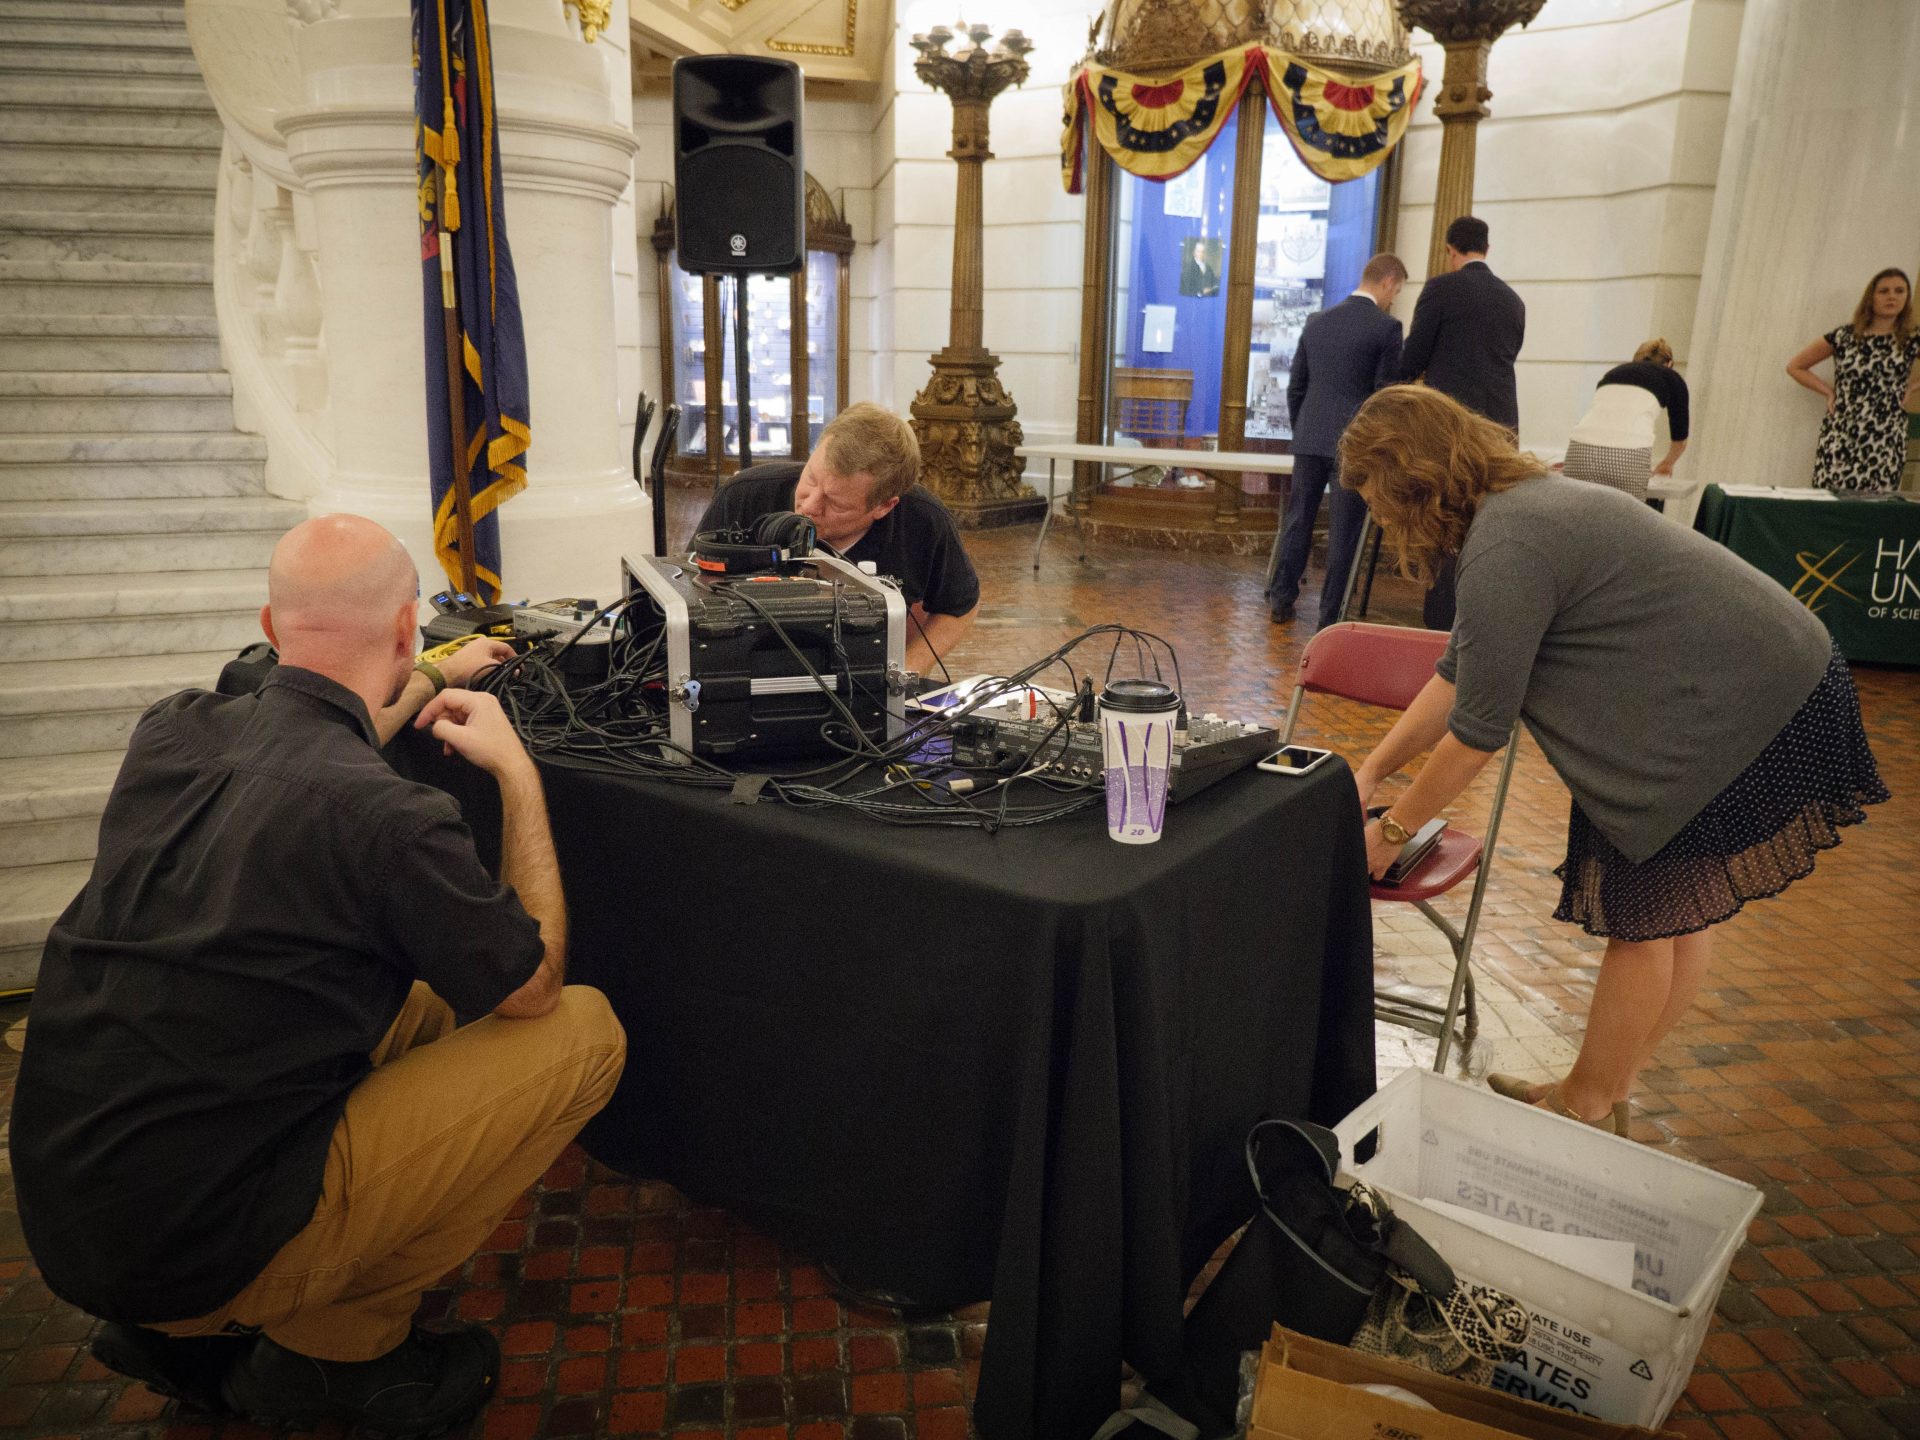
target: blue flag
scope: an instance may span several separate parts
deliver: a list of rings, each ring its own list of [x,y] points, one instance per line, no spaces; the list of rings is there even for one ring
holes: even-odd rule
[[[412,0],[419,216],[421,240],[429,458],[436,552],[453,588],[463,589],[462,526],[453,486],[457,459],[470,478],[476,599],[491,603],[500,599],[502,566],[497,508],[526,485],[525,458],[531,440],[526,355],[520,305],[506,230],[494,97],[490,31],[484,0]],[[457,381],[449,384],[450,355]]]

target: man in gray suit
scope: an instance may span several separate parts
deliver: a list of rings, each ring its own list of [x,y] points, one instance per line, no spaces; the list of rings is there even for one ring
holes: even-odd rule
[[[1275,565],[1267,593],[1272,621],[1291,622],[1322,493],[1331,485],[1327,573],[1321,591],[1318,625],[1322,628],[1336,620],[1366,511],[1364,500],[1338,483],[1337,448],[1341,436],[1358,407],[1379,387],[1391,382],[1399,363],[1402,328],[1389,311],[1408,276],[1404,263],[1390,253],[1374,256],[1363,269],[1360,287],[1342,302],[1309,317],[1297,347],[1288,388],[1294,463],[1288,510],[1275,549]]]

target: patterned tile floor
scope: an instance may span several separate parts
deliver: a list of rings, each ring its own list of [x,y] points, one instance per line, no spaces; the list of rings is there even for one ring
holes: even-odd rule
[[[1696,1440],[1864,1440],[1920,1435],[1920,999],[1920,673],[1868,668],[1857,675],[1869,731],[1895,798],[1782,898],[1752,906],[1723,929],[1717,966],[1700,1004],[1665,1044],[1638,1100],[1636,1137],[1761,1186],[1766,1205],[1736,1261],[1695,1375],[1670,1424]],[[472,1261],[428,1300],[432,1312],[494,1325],[508,1355],[500,1393],[473,1432],[490,1440],[595,1434],[672,1435],[678,1440],[957,1440],[969,1434],[965,1404],[985,1330],[984,1312],[917,1324],[836,1302],[819,1270],[720,1212],[697,1208],[666,1186],[626,1181],[569,1150]],[[1120,619],[1171,636],[1180,647],[1188,694],[1203,707],[1247,719],[1279,714],[1306,629],[1267,623],[1255,560],[1095,546],[1076,564],[1071,527],[1050,536],[1042,571],[1029,569],[1032,528],[971,537],[988,594],[987,616],[953,659],[958,672],[1002,668],[1044,652],[1088,625]],[[1485,1020],[1474,1066],[1557,1075],[1575,1052],[1600,945],[1550,920],[1567,796],[1532,744],[1524,747],[1498,848],[1480,954]],[[27,1435],[232,1440],[256,1428],[182,1413],[98,1367],[84,1352],[90,1321],[49,1297],[21,1246],[9,1182],[0,1173],[0,1429]],[[1439,942],[1416,916],[1377,914],[1380,983],[1435,988],[1448,973]],[[1337,703],[1313,701],[1302,732],[1355,756],[1380,734],[1385,718]],[[1382,1073],[1427,1060],[1431,1042],[1381,1030]],[[1413,624],[1418,602],[1408,586],[1383,576],[1374,616]],[[1458,811],[1469,825],[1486,812],[1491,770]],[[0,1093],[10,1092],[16,1057],[0,1049]],[[686,497],[675,496],[681,531],[692,521]]]

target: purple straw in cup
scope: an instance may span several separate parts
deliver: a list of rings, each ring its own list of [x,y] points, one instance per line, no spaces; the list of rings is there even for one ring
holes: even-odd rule
[[[1172,688],[1157,680],[1121,679],[1109,682],[1099,698],[1099,716],[1102,734],[1109,837],[1122,843],[1143,844],[1156,842],[1162,833],[1168,799],[1174,735],[1181,700]]]

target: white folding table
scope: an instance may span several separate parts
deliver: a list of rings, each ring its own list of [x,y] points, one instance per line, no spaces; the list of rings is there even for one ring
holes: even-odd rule
[[[1138,469],[1152,466],[1238,474],[1253,473],[1292,473],[1292,455],[1069,443],[1016,446],[1015,454],[1023,458],[1044,458],[1048,461],[1047,508],[1034,549],[1033,568],[1038,571],[1043,543],[1051,520],[1057,481],[1057,462],[1064,461]],[[1073,509],[1077,532],[1082,534],[1078,504]],[[1084,560],[1084,542],[1079,557]]]

